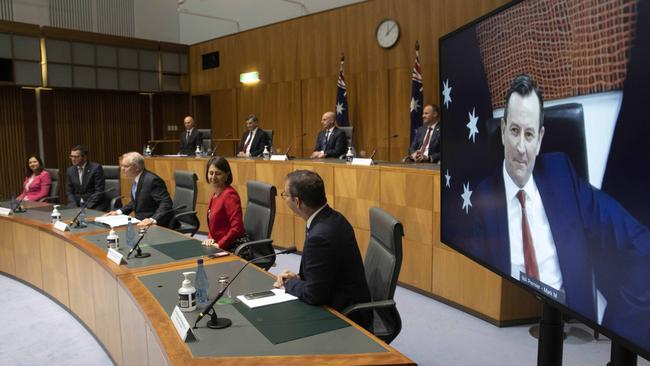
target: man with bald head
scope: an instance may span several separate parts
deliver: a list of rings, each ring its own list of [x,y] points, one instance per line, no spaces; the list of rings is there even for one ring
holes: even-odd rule
[[[202,137],[200,132],[195,127],[195,122],[192,116],[186,116],[183,122],[185,129],[180,136],[180,154],[187,155],[193,155],[196,150],[196,146],[202,145]]]
[[[344,131],[336,127],[335,122],[335,112],[327,112],[322,115],[321,123],[323,130],[319,132],[313,152],[310,157],[314,159],[333,158],[337,158],[343,155],[347,152],[347,139]]]
[[[145,169],[143,156],[136,152],[130,152],[123,155],[120,164],[122,174],[133,181],[130,192],[130,202],[120,209],[106,214],[108,216],[123,214],[127,215],[135,210],[135,217],[141,221],[137,226],[148,226],[154,224],[167,227],[173,214],[170,211],[172,207],[172,201],[163,180],[155,174]]]

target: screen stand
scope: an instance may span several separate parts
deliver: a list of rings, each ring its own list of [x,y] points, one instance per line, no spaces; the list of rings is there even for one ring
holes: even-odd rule
[[[606,365],[611,366],[637,366],[637,355],[628,349],[624,347],[619,343],[615,341],[612,341],[611,345],[611,349],[610,362]]]
[[[537,364],[539,366],[561,366],[563,353],[564,329],[564,325],[561,311],[544,301],[542,317],[540,321]]]

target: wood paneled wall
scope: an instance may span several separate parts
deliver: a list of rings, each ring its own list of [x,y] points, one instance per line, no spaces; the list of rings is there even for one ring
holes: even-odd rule
[[[28,154],[38,154],[38,139],[36,133],[36,115],[34,90],[21,89],[17,87],[0,87],[0,152],[1,156],[0,193],[0,198],[7,198],[20,193],[26,173]]]
[[[263,128],[274,129],[274,145],[283,149],[292,144],[294,154],[306,156],[312,151],[322,112],[334,109],[339,56],[343,52],[346,56],[345,68],[351,124],[356,128],[354,140],[357,151],[378,149],[377,159],[397,161],[406,154],[409,136],[409,106],[415,41],[419,39],[424,89],[425,103],[440,103],[438,67],[438,41],[439,37],[504,4],[505,0],[372,0],[361,3],[275,24],[190,46],[190,67],[191,91],[193,95],[210,94],[212,102],[212,127],[216,137],[238,137],[243,133],[245,116],[251,113],[257,114]],[[388,50],[380,49],[375,40],[376,27],[384,18],[394,18],[400,23],[401,35],[396,46]],[[219,68],[203,71],[201,65],[201,54],[219,50],[221,64]],[[253,86],[242,86],[239,82],[239,73],[257,70],[260,74],[261,82]]]

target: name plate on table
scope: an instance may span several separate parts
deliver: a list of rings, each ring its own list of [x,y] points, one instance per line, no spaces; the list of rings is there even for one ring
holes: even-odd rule
[[[177,332],[183,341],[186,342],[186,341],[196,339],[188,322],[183,313],[178,306],[175,306],[174,310],[171,315],[170,318]]]
[[[286,154],[284,155],[271,155],[270,160],[273,161],[284,161],[288,160],[288,156]]]
[[[11,209],[7,208],[0,207],[0,216],[4,216],[6,217],[12,214],[12,213]]]
[[[373,160],[369,158],[353,158],[351,165],[371,166],[373,165]]]
[[[115,263],[119,266],[123,261],[123,254],[120,253],[116,250],[112,248],[108,248],[107,258],[110,260]]]
[[[54,229],[61,231],[69,231],[70,229],[69,225],[62,221],[57,221],[54,225]]]

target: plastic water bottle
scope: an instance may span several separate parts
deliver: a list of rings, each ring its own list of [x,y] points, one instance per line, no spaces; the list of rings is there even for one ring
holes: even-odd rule
[[[51,216],[52,224],[56,224],[61,218],[61,214],[58,210],[59,205],[53,205],[53,210],[51,214]]]
[[[128,217],[127,228],[126,234],[127,246],[130,249],[134,247],[136,239],[136,234],[134,226],[133,226],[131,217]]]
[[[107,243],[107,247],[112,249],[119,250],[119,237],[112,227],[111,228],[106,239]]]
[[[352,147],[350,146],[349,146],[346,154],[345,157],[347,164],[351,164],[354,158],[354,155],[352,151]]]
[[[199,308],[203,308],[209,304],[208,292],[209,288],[208,279],[204,268],[203,259],[199,258],[197,261],[197,267],[195,283],[196,287],[196,293],[197,305]]]
[[[198,158],[200,158],[202,154],[201,146],[197,144],[195,152],[195,156]]]
[[[150,157],[152,155],[152,151],[150,145],[147,144],[145,149],[144,154],[145,156]]]
[[[268,149],[268,146],[264,146],[263,155],[262,153],[263,159],[264,160],[269,160],[270,158],[270,153]]]

